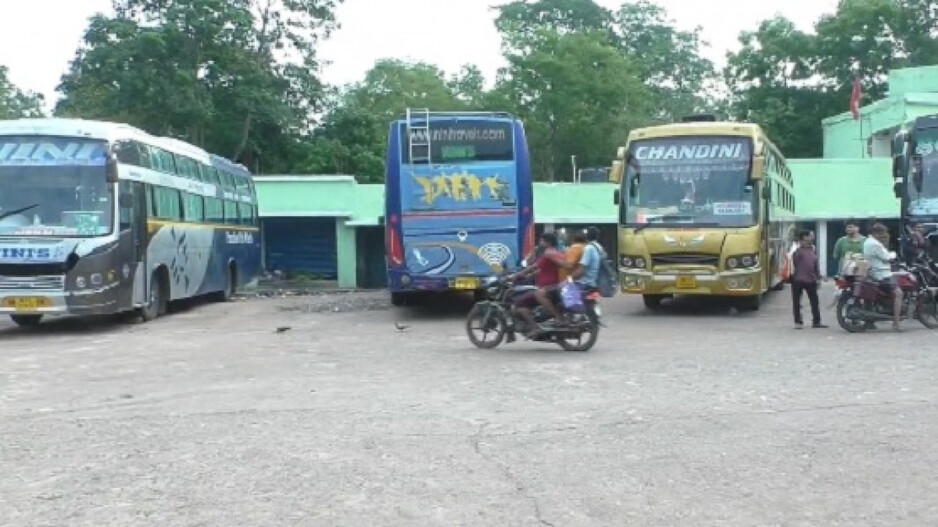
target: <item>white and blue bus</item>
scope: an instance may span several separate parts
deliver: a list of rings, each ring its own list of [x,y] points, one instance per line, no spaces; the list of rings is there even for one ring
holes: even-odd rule
[[[534,250],[535,232],[531,168],[526,137],[521,121],[507,113],[487,112],[437,112],[408,110],[404,116],[391,124],[386,163],[385,216],[388,283],[394,305],[401,305],[409,294],[421,291],[480,290],[481,278],[507,268],[519,268],[524,256]]]
[[[205,295],[224,301],[230,299],[237,289],[257,283],[261,262],[256,196],[250,172],[244,167],[179,140],[151,136],[131,126],[106,122],[68,119],[20,119],[0,122],[0,313],[10,315],[19,326],[37,325],[45,315],[94,315],[138,311],[145,321],[166,314],[168,302]]]

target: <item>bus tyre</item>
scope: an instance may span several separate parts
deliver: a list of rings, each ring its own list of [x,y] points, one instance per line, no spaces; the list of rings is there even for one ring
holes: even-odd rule
[[[148,322],[153,320],[166,313],[167,309],[167,303],[163,280],[159,272],[155,272],[151,279],[150,290],[150,294],[147,305],[140,309],[140,314],[143,322]]]
[[[643,301],[646,308],[653,311],[656,311],[660,309],[662,300],[664,299],[664,295],[651,295],[647,294],[643,296]]]
[[[226,275],[225,289],[214,294],[214,300],[217,302],[227,302],[231,301],[235,294],[236,290],[236,270],[234,264],[230,264],[228,268]]]
[[[396,307],[404,306],[407,302],[407,296],[405,293],[397,292],[391,292],[391,304]]]
[[[25,328],[38,326],[44,316],[40,314],[38,315],[11,315],[11,320],[17,325]]]
[[[758,311],[761,306],[761,295],[752,295],[754,296],[740,297],[736,302],[736,306],[739,311]]]

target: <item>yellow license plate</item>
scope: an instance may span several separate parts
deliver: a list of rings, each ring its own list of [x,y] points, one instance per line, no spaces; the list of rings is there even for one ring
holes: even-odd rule
[[[697,287],[696,277],[692,276],[678,276],[676,280],[676,287],[680,289],[693,289]]]
[[[452,288],[459,290],[473,290],[479,288],[479,279],[475,277],[458,277],[452,280]]]
[[[12,308],[17,311],[28,312],[51,306],[51,302],[48,298],[42,297],[11,297],[4,299],[3,306],[7,308]]]

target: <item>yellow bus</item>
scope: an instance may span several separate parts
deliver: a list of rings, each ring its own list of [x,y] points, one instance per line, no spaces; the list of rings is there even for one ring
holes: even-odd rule
[[[642,294],[646,307],[655,311],[663,300],[678,295],[707,295],[733,298],[739,310],[757,310],[766,290],[783,288],[782,270],[794,237],[795,201],[791,174],[784,157],[756,123],[717,122],[711,115],[683,118],[682,122],[633,130],[613,163],[610,180],[620,185],[614,196],[619,209],[619,263],[621,291],[628,294]]]

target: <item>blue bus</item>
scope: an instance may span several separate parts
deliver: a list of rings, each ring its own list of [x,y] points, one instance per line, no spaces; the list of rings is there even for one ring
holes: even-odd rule
[[[67,119],[24,119],[0,122],[0,311],[21,326],[35,326],[47,315],[94,315],[138,311],[145,321],[165,314],[170,301],[206,295],[227,301],[239,288],[255,284],[260,273],[261,259],[255,188],[247,168],[177,139],[151,136],[133,127],[116,123]]]
[[[524,256],[534,250],[535,238],[531,165],[522,121],[505,112],[439,112],[407,110],[406,114],[391,124],[387,154],[385,192],[385,230],[389,287],[393,305],[402,305],[409,294],[421,291],[478,291],[483,277],[502,270],[518,268]]]

